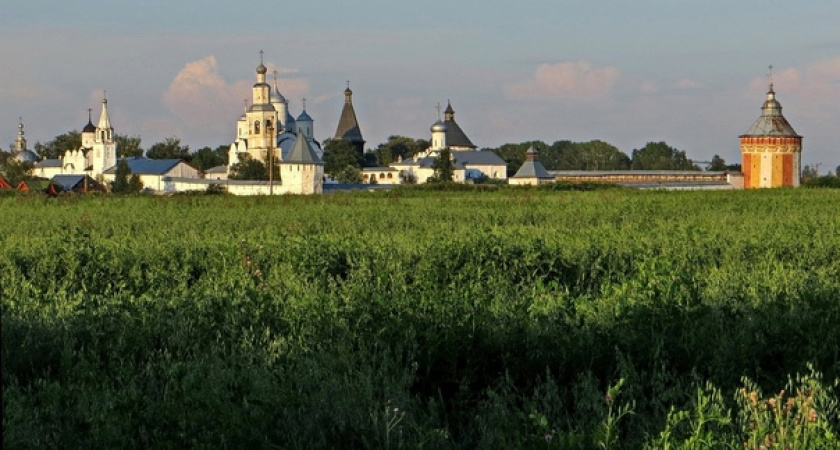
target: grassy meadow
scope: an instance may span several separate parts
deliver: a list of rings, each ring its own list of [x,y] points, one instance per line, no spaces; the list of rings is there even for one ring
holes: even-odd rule
[[[438,191],[415,189],[302,197],[172,196],[0,197],[0,295],[2,302],[3,443],[5,448],[608,448],[838,448],[840,439],[840,191],[809,189],[714,192],[647,192],[616,189],[574,192],[511,188],[494,191]]]

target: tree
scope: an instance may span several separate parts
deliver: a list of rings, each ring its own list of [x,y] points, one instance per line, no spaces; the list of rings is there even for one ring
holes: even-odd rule
[[[507,165],[508,176],[514,175],[525,161],[525,154],[529,147],[529,143],[525,142],[525,143],[516,144],[508,143],[494,149],[481,149],[492,151],[505,161]],[[534,141],[535,143],[539,142],[537,150],[540,151],[545,148],[545,144],[538,141]]]
[[[116,144],[118,157],[122,158],[131,157],[143,157],[144,151],[141,147],[141,138],[138,136],[127,136],[118,134],[114,134],[114,140]]]
[[[415,139],[408,137],[396,135],[388,136],[387,141],[378,145],[376,149],[372,152],[375,159],[375,164],[381,167],[385,167],[401,158],[403,159],[411,156],[419,152],[425,151],[430,145],[429,141],[422,139]]]
[[[191,158],[191,163],[198,169],[204,171],[211,168],[227,164],[228,156],[228,146],[221,145],[214,149],[205,146],[194,153]]]
[[[269,176],[268,169],[264,163],[258,160],[254,159],[247,153],[239,153],[239,162],[231,166],[229,178],[237,180],[260,180],[269,181]],[[279,166],[276,160],[273,166],[273,177],[274,181],[280,181]]]
[[[635,170],[701,170],[696,166],[686,157],[686,152],[677,150],[669,146],[664,142],[649,142],[641,149],[634,149],[632,153],[632,159],[631,168]]]
[[[11,157],[6,160],[3,169],[5,177],[9,183],[13,188],[22,181],[26,181],[35,178],[30,174],[34,164],[27,162],[19,162]]]
[[[452,158],[452,154],[449,148],[444,148],[431,166],[434,171],[434,175],[427,180],[429,182],[449,182],[453,181],[454,173],[454,161]]]
[[[341,183],[362,183],[362,174],[360,169],[352,166],[348,165],[336,175],[335,180]]]
[[[128,181],[128,193],[138,193],[143,190],[144,186],[140,177],[138,174],[132,174]]]
[[[718,155],[716,153],[712,158],[709,166],[706,171],[723,171],[727,170],[727,166],[725,160]]]
[[[151,159],[180,159],[189,162],[191,159],[191,155],[189,150],[189,146],[182,146],[179,138],[174,137],[170,137],[161,142],[156,143],[150,147],[146,154],[147,157]]]
[[[43,144],[37,141],[34,147],[34,151],[40,155],[43,159],[58,159],[62,157],[67,150],[75,150],[81,148],[81,136],[80,132],[74,130],[57,136],[50,141]]]
[[[840,177],[840,166],[839,164],[835,170],[835,176]]]
[[[120,194],[130,193],[129,177],[131,177],[132,173],[128,164],[125,159],[120,159],[117,164],[114,179],[111,183],[111,193]]]
[[[611,144],[598,140],[581,143],[574,143],[569,147],[573,155],[574,167],[565,170],[626,170],[630,168],[630,159],[627,155]]]
[[[801,171],[801,182],[805,182],[810,179],[819,177],[818,164],[817,166],[805,165]]]
[[[323,159],[325,165],[324,170],[326,174],[333,178],[337,179],[338,175],[349,166],[360,170],[362,163],[362,158],[351,143],[342,139],[327,139],[324,143],[324,155]]]

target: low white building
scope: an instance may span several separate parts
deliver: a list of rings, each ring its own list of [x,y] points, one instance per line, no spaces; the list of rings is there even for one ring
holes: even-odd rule
[[[476,146],[469,139],[454,119],[454,110],[449,102],[442,122],[439,118],[431,127],[431,145],[426,151],[409,158],[399,160],[389,166],[398,170],[401,180],[413,179],[417,183],[424,183],[435,174],[433,166],[443,150],[448,149],[453,165],[453,182],[468,182],[486,177],[487,178],[503,180],[507,179],[507,163],[493,152],[476,150]]]
[[[178,159],[162,159],[158,160],[138,157],[132,158],[122,158],[118,161],[125,161],[131,171],[132,175],[138,175],[145,189],[162,192],[165,191],[166,184],[163,179],[167,177],[186,178],[200,180],[199,171],[182,160]],[[105,171],[102,175],[103,180],[108,183],[115,181],[116,165]]]

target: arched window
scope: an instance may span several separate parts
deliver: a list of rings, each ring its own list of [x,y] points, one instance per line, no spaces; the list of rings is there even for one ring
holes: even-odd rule
[[[388,173],[387,175],[387,179],[391,179],[393,178],[392,173]]]
[[[384,179],[385,178],[385,174],[384,173],[380,173],[379,176],[380,179]]]
[[[260,123],[259,121],[255,121],[254,124],[254,134],[259,134],[260,132]]]
[[[266,119],[265,123],[266,133],[271,127],[271,121],[270,119]]]

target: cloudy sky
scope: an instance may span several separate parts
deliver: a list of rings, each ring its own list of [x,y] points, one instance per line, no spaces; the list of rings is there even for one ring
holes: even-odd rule
[[[628,153],[650,141],[664,141],[701,161],[717,153],[732,163],[739,161],[738,138],[759,116],[771,63],[777,97],[794,129],[804,137],[803,163],[823,165],[821,172],[840,165],[840,3],[836,0],[638,0],[537,0],[319,1],[109,0],[0,0],[0,147],[7,148],[14,139],[19,115],[23,117],[30,146],[86,124],[88,107],[98,116],[103,90],[107,90],[113,126],[118,133],[141,136],[145,147],[173,135],[194,149],[231,143],[235,124],[249,95],[261,49],[270,70],[277,70],[280,90],[291,102],[293,115],[299,114],[304,96],[319,141],[334,135],[347,79],[351,82],[357,115],[369,148],[395,134],[426,138],[436,117],[435,105],[451,99],[460,126],[479,147],[493,147],[510,142],[602,139]]]

